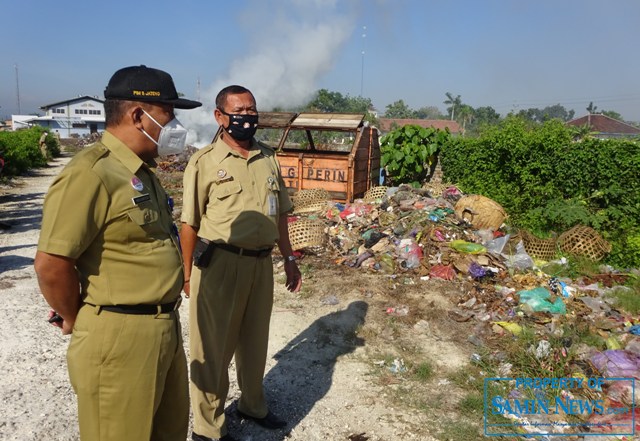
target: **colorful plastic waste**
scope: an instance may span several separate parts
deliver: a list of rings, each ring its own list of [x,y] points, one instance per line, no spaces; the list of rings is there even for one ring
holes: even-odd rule
[[[496,324],[500,326],[514,335],[519,335],[521,334],[523,330],[521,326],[515,323],[503,321],[496,321],[490,323]]]
[[[635,325],[633,326],[629,327],[627,331],[635,335],[640,335],[640,325]]]
[[[474,261],[470,263],[468,273],[469,271],[469,273],[473,279],[478,280],[482,279],[488,275],[490,275],[490,271]]]
[[[451,265],[445,265],[439,264],[433,266],[430,271],[429,275],[432,277],[438,278],[446,280],[454,280],[456,275],[455,271]]]
[[[555,314],[566,314],[566,306],[559,296],[553,303],[549,300],[552,294],[544,287],[539,287],[534,289],[521,291],[518,292],[520,304],[529,306],[534,312],[549,312]]]
[[[488,250],[483,245],[462,240],[454,240],[449,243],[449,246],[457,251],[472,254],[478,254],[486,252]]]
[[[640,380],[640,355],[626,350],[608,350],[591,355],[591,361],[595,368],[599,371],[606,377],[632,377]]]

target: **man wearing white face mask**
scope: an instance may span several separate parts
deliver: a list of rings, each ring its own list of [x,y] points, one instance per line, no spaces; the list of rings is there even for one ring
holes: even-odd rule
[[[179,243],[166,194],[154,172],[154,158],[160,154],[179,153],[184,147],[187,132],[174,117],[174,108],[190,109],[200,106],[199,102],[179,98],[171,76],[165,72],[143,66],[122,68],[112,76],[105,91],[106,131],[99,142],[78,153],[55,180],[46,196],[35,267],[43,296],[52,308],[49,321],[71,336],[67,357],[70,380],[77,395],[80,436],[83,441],[185,441],[187,433],[189,411],[187,369],[178,314],[184,278]]]

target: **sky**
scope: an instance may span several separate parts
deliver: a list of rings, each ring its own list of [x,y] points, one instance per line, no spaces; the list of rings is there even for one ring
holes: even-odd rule
[[[600,110],[618,111],[626,121],[640,121],[640,25],[640,1],[636,0],[152,0],[111,0],[104,2],[85,0],[0,0],[0,118],[16,114],[42,113],[41,106],[83,95],[102,97],[110,76],[121,67],[143,64],[170,72],[180,93],[205,103],[201,109],[178,112],[178,118],[192,131],[190,142],[198,143],[211,138],[216,128],[212,113],[216,93],[227,84],[240,84],[254,91],[260,111],[305,104],[321,88],[349,96],[370,98],[381,115],[388,105],[402,99],[412,110],[433,105],[446,113],[445,94],[460,95],[462,102],[473,107],[491,106],[503,116],[510,112],[560,104],[582,116],[591,101]]]

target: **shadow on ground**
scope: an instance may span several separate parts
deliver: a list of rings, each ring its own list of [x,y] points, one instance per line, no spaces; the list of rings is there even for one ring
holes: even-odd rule
[[[368,306],[365,301],[354,301],[346,309],[329,314],[318,319],[294,338],[282,349],[273,356],[278,362],[267,374],[264,381],[265,389],[270,408],[274,413],[288,421],[287,429],[276,431],[263,430],[253,422],[240,422],[235,414],[236,406],[235,402],[227,408],[229,432],[242,439],[254,439],[250,436],[260,429],[259,440],[264,441],[278,441],[287,439],[290,432],[295,429],[321,399],[325,396],[332,386],[334,370],[339,357],[352,352],[359,346],[364,346],[364,340],[357,336],[357,330],[364,324]]]

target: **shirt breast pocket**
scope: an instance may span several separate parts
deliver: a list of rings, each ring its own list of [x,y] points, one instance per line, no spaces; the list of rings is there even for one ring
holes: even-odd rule
[[[150,201],[137,205],[128,210],[126,213],[128,219],[127,232],[128,245],[130,249],[134,249],[139,252],[149,251],[154,248],[161,245],[167,234],[162,228],[160,220],[160,214],[157,208]]]
[[[236,213],[243,210],[242,191],[242,187],[240,183],[235,181],[231,181],[215,185],[213,192],[214,200],[216,204],[221,210],[225,210],[227,214]]]

